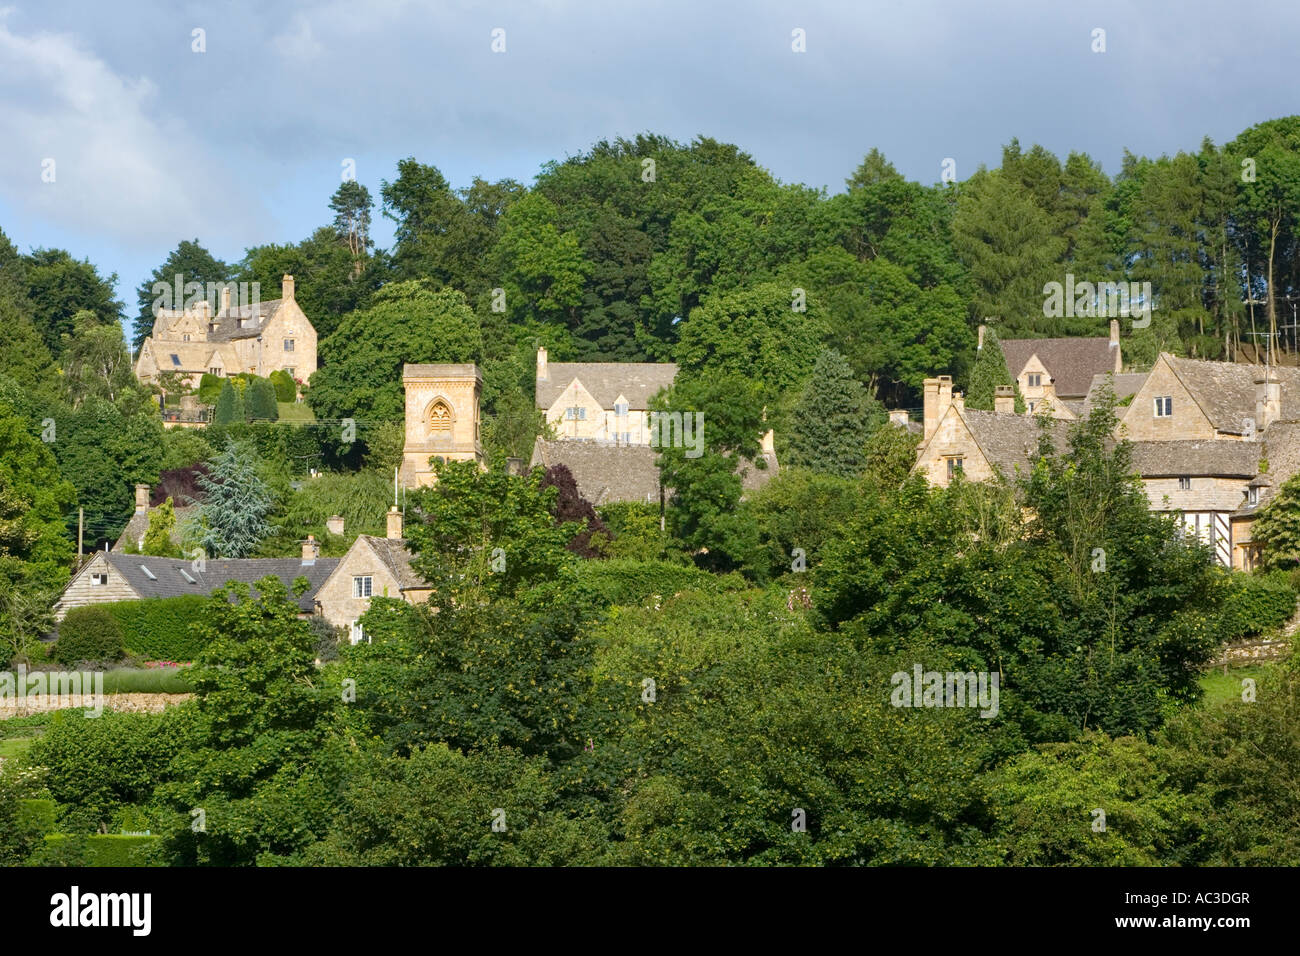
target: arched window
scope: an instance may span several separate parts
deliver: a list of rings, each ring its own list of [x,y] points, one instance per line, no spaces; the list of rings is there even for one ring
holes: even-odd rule
[[[431,404],[428,414],[428,431],[430,439],[437,441],[450,441],[452,436],[453,415],[449,406],[443,399],[438,399]]]

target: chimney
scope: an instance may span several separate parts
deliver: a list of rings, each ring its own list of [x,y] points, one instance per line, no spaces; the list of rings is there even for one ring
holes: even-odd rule
[[[1000,385],[995,387],[994,408],[995,412],[1001,414],[1014,414],[1015,404],[1015,390],[1013,385]]]
[[[770,429],[761,436],[760,451],[761,454],[770,455],[775,455],[774,436],[774,430]]]
[[[403,537],[403,517],[396,505],[391,506],[387,514],[387,524],[386,537],[390,540],[401,540]]]
[[[952,377],[947,375],[924,380],[923,440],[929,440],[952,402]]]
[[[330,534],[338,536],[344,534],[345,522],[343,517],[336,514],[329,517],[326,523],[326,528]]]
[[[1256,378],[1255,427],[1257,436],[1261,433],[1280,417],[1281,409],[1280,382],[1270,371],[1264,371]]]
[[[547,348],[539,346],[537,354],[537,363],[536,378],[540,381],[549,381],[548,358]]]
[[[953,394],[952,399],[952,403],[957,409],[959,413],[964,413],[964,393],[958,392]]]
[[[150,494],[150,485],[146,484],[138,483],[135,486],[135,514],[143,514],[148,511]]]
[[[285,300],[294,300],[295,286],[294,277],[289,274],[282,274],[282,298]]]
[[[1118,319],[1110,319],[1110,348],[1114,350],[1113,372],[1117,375],[1121,373],[1122,369],[1122,360],[1120,342],[1120,332]]]
[[[977,331],[978,337],[977,346],[977,350],[981,350],[984,345],[985,332],[986,326],[982,324],[980,324]]]
[[[889,418],[890,424],[902,428],[906,428],[909,423],[909,417],[906,409],[893,409],[889,411]]]
[[[307,540],[303,542],[302,553],[302,565],[313,565],[316,559],[319,555],[319,546],[313,535],[309,534]]]
[[[221,314],[229,314],[231,306],[231,290],[229,285],[223,285],[221,292]]]

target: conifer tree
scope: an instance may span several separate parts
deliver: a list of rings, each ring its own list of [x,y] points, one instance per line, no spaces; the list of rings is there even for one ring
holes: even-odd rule
[[[150,515],[148,528],[144,537],[143,553],[149,555],[172,557],[181,557],[180,552],[172,539],[172,533],[176,524],[176,520],[173,499],[169,496],[164,503],[156,508]]]
[[[866,442],[871,434],[885,419],[884,409],[856,378],[847,360],[835,350],[827,349],[819,355],[810,378],[794,410],[788,455],[789,463],[825,474],[852,477],[860,473],[866,464]]]
[[[241,558],[246,556],[272,531],[266,517],[274,505],[271,493],[257,470],[257,461],[252,451],[227,438],[225,448],[208,462],[209,474],[200,476],[198,480],[205,494],[201,512],[202,535],[200,543],[208,557]]]
[[[245,422],[246,417],[243,400],[232,380],[226,379],[223,385],[214,409],[212,420],[213,425],[227,425]]]
[[[965,407],[972,409],[993,411],[996,386],[1010,384],[1015,387],[1015,411],[1022,414],[1025,410],[1025,404],[1008,366],[997,335],[990,329],[986,329],[983,347],[979,349],[973,366],[965,399]]]
[[[269,380],[264,378],[256,378],[251,380],[247,390],[247,417],[253,420],[274,421],[278,419],[278,409],[275,388]]]

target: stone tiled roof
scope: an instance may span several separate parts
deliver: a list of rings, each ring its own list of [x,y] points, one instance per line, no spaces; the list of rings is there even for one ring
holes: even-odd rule
[[[408,364],[403,365],[403,378],[435,378],[442,377],[461,378],[469,376],[476,376],[481,378],[481,374],[474,363]]]
[[[1026,474],[1036,460],[1040,434],[1040,428],[1036,417],[979,410],[965,409],[962,414],[973,438],[990,464],[1008,478]],[[1064,450],[1067,427],[1062,421],[1052,427],[1052,439],[1058,450]]]
[[[406,539],[393,539],[368,535],[359,535],[370,545],[397,580],[400,588],[404,590],[414,588],[426,588],[430,585],[411,568],[412,555],[408,549]]]
[[[298,558],[230,559],[208,559],[202,571],[197,570],[190,560],[107,552],[106,558],[115,571],[121,574],[140,598],[173,597],[189,594],[207,595],[230,580],[251,584],[268,575],[274,575],[282,581],[301,610],[306,613],[313,612],[316,593],[340,562],[340,558],[318,558],[311,564],[305,564]],[[298,598],[292,596],[292,582],[299,576],[306,577],[312,586]]]
[[[1085,415],[1095,402],[1103,385],[1110,381],[1116,399],[1121,400],[1138,392],[1147,379],[1149,373],[1124,373],[1117,375],[1107,373],[1095,375],[1089,387],[1087,398],[1084,403]]]
[[[1135,470],[1144,478],[1186,476],[1251,478],[1257,474],[1262,448],[1258,442],[1227,440],[1213,440],[1138,441],[1132,443],[1132,459]]]
[[[1109,337],[1093,338],[1076,338],[1014,339],[1002,340],[1000,344],[1012,376],[1017,377],[1032,356],[1037,356],[1052,377],[1057,395],[1063,398],[1085,398],[1095,376],[1113,371],[1115,367],[1115,357]]]
[[[1162,357],[1207,416],[1216,430],[1233,434],[1242,434],[1244,418],[1254,419],[1256,407],[1256,379],[1265,372],[1264,366],[1178,358],[1163,352]],[[1300,419],[1300,369],[1273,367],[1270,372],[1281,384],[1282,420]]]
[[[111,550],[115,552],[125,551],[125,546],[128,541],[140,542],[148,529],[150,515],[156,508],[151,508],[146,512],[134,512]],[[182,540],[183,523],[197,513],[197,505],[176,505],[174,508],[176,520],[170,535],[171,541],[179,547]]]
[[[547,377],[536,379],[536,404],[539,409],[549,409],[560,395],[576,378],[605,409],[613,408],[619,395],[625,396],[631,410],[646,410],[651,398],[661,389],[671,385],[678,371],[678,365],[670,363],[553,363],[548,364]]]
[[[1272,480],[1274,491],[1280,490],[1280,486],[1300,471],[1300,421],[1278,421],[1271,424],[1264,434],[1264,457],[1268,463],[1268,474]]]
[[[658,503],[660,494],[660,476],[657,464],[658,448],[644,445],[619,445],[597,440],[568,440],[548,441],[537,439],[529,466],[548,468],[557,464],[565,464],[572,473],[582,497],[597,506],[615,502]],[[737,468],[745,492],[758,490],[779,473],[779,465],[774,454],[760,455],[764,468],[753,461],[742,459]]]
[[[219,342],[256,337],[284,304],[283,298],[258,302],[254,305],[242,306],[233,306],[229,311],[218,314],[214,320],[216,328],[208,333],[208,342]],[[240,319],[252,319],[252,323],[243,328],[238,327]]]

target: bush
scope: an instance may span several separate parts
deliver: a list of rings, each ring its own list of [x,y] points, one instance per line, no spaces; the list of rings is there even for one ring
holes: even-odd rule
[[[283,370],[274,370],[268,378],[275,390],[277,401],[291,403],[296,400],[297,392],[297,386],[292,377]]]
[[[215,405],[225,382],[223,377],[205,373],[201,377],[198,393],[200,403],[208,405]]]
[[[185,681],[185,669],[173,667],[160,667],[145,669],[127,668],[108,671],[104,676],[104,694],[130,693],[180,694],[193,693],[193,688]]]
[[[154,836],[133,836],[114,834],[98,834],[82,837],[78,836],[70,838],[65,834],[50,834],[45,837],[49,860],[57,859],[61,862],[92,867],[135,867],[150,866],[149,858],[160,837]]]
[[[654,594],[667,599],[680,591],[696,590],[714,593],[745,588],[745,582],[738,575],[718,576],[692,566],[679,565],[657,560],[643,561],[624,559],[611,559],[603,561],[583,563],[578,570],[580,590],[593,594],[609,605],[639,605]]]
[[[1283,625],[1295,613],[1297,596],[1289,575],[1285,571],[1253,574],[1233,573],[1228,580],[1227,593],[1219,616],[1218,631],[1221,640],[1229,641],[1258,636]]]
[[[104,606],[120,625],[125,648],[132,656],[146,660],[193,661],[202,650],[203,642],[191,631],[191,625],[199,619],[209,599],[199,595],[185,595],[173,598],[152,598],[136,601],[118,602]]]
[[[58,637],[55,643],[53,654],[58,661],[69,664],[85,661],[96,662],[119,661],[125,656],[123,629],[115,617],[102,604],[71,609],[58,627]]]

